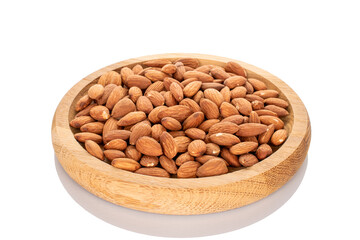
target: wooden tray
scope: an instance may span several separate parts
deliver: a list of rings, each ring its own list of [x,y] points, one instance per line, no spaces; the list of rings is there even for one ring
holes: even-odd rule
[[[58,106],[53,119],[52,130],[52,140],[56,155],[64,169],[70,177],[91,193],[112,203],[133,209],[149,212],[165,214],[183,215],[204,214],[224,211],[240,207],[254,202],[267,196],[281,187],[292,177],[302,164],[307,154],[311,138],[310,121],[305,107],[300,99],[294,91],[282,81],[273,75],[261,69],[243,62],[222,57],[199,54],[160,54],[130,59],[116,63],[101,69],[87,76],[70,89],[63,98]],[[75,116],[74,106],[76,102],[103,73],[112,70],[118,70],[125,66],[131,67],[139,63],[152,59],[167,58],[172,60],[183,57],[191,57],[198,58],[201,64],[211,64],[223,66],[229,61],[234,61],[239,63],[247,70],[248,76],[259,79],[264,81],[270,89],[274,89],[280,92],[280,97],[287,100],[289,104],[288,110],[290,114],[284,119],[285,127],[289,133],[289,137],[277,151],[267,158],[251,167],[242,169],[223,175],[211,177],[187,179],[163,178],[141,175],[115,168],[90,155],[75,139],[69,125],[69,121]]]

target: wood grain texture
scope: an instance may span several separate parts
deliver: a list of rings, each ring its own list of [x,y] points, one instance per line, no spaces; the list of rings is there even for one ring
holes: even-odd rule
[[[55,152],[61,164],[70,177],[91,193],[108,201],[128,208],[155,213],[181,215],[204,214],[224,211],[240,207],[257,201],[267,196],[281,187],[295,174],[305,159],[310,143],[311,133],[309,117],[304,105],[295,92],[282,81],[273,75],[261,69],[243,62],[222,57],[199,54],[164,54],[141,57],[119,62],[101,69],[87,76],[70,89],[63,98],[58,106],[53,119],[52,130],[52,139]],[[149,60],[163,58],[173,60],[184,57],[194,57],[199,59],[201,64],[213,64],[223,66],[229,61],[235,61],[242,65],[248,72],[248,77],[256,78],[266,82],[269,88],[280,91],[280,98],[286,99],[289,103],[288,110],[290,114],[284,119],[286,123],[285,128],[289,133],[289,137],[281,147],[269,157],[251,167],[237,170],[224,175],[211,177],[190,179],[162,178],[141,175],[114,168],[110,165],[101,161],[90,155],[86,151],[75,139],[69,123],[76,113],[74,107],[75,103],[101,75],[110,70],[118,71],[125,66],[132,67],[139,63]]]

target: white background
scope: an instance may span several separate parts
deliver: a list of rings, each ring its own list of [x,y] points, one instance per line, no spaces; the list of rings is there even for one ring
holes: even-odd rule
[[[296,91],[307,107],[312,125],[312,140],[309,152],[309,163],[305,177],[297,192],[284,206],[270,216],[257,223],[236,231],[206,238],[211,239],[281,239],[328,238],[359,239],[358,229],[360,209],[359,186],[360,150],[359,139],[359,83],[360,47],[359,26],[360,18],[356,1],[224,1],[177,1],[79,1],[0,1],[0,24],[1,28],[0,47],[1,148],[0,183],[1,188],[0,207],[0,239],[7,239],[76,239],[151,239],[156,238],[127,231],[108,224],[90,214],[73,201],[62,186],[55,171],[50,129],[53,115],[57,105],[65,93],[77,82],[90,73],[115,62],[144,55],[173,52],[191,52],[217,55],[241,60],[267,70],[282,79]]]

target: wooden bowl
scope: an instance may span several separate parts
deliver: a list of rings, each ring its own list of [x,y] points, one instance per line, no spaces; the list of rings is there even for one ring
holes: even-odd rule
[[[309,118],[305,107],[300,99],[294,91],[282,81],[273,75],[261,69],[243,62],[222,57],[199,54],[160,54],[126,60],[111,65],[101,69],[87,76],[70,89],[60,102],[54,115],[52,127],[52,140],[56,155],[64,169],[69,175],[73,179],[88,191],[103,199],[118,205],[133,209],[149,212],[165,214],[183,215],[202,214],[220,212],[240,207],[254,202],[267,196],[281,187],[292,177],[302,164],[306,156],[309,147],[311,134]],[[265,82],[269,88],[279,91],[281,97],[289,102],[288,110],[290,114],[284,119],[285,127],[289,133],[288,138],[282,146],[269,157],[251,167],[241,169],[223,175],[203,178],[182,179],[172,178],[163,178],[141,175],[115,168],[108,164],[90,155],[75,139],[69,123],[75,114],[75,103],[98,79],[101,75],[111,70],[118,70],[126,65],[130,67],[148,60],[163,58],[174,60],[183,57],[193,57],[199,59],[201,64],[212,64],[222,66],[229,61],[236,61],[247,70],[248,76],[259,79]]]

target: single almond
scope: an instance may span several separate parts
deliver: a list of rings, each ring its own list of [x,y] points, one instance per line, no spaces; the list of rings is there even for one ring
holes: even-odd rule
[[[186,152],[191,141],[191,139],[185,136],[177,136],[179,137],[174,137],[174,140],[177,146],[177,149],[179,153],[181,153]]]
[[[178,103],[181,105],[188,106],[192,112],[200,112],[201,110],[201,109],[197,102],[196,103],[193,99],[187,98],[184,99],[180,102]]]
[[[142,97],[142,90],[140,88],[133,86],[135,87],[131,87],[128,92],[130,100],[131,99],[135,104],[136,102],[141,95]]]
[[[190,161],[194,161],[194,157],[189,154],[189,152],[186,152],[180,155],[176,158],[176,162],[175,162],[177,166],[180,166],[186,162]]]
[[[197,169],[196,175],[199,177],[203,177],[214,176],[224,174],[228,172],[228,169],[226,165],[224,160],[218,159],[211,159],[205,163]]]
[[[193,96],[193,100],[197,103],[199,103],[202,98],[204,98],[204,94],[203,91],[199,91]]]
[[[204,97],[214,102],[217,106],[217,107],[221,107],[220,106],[224,101],[224,99],[222,95],[218,90],[214,89],[210,88],[212,89],[206,89],[204,92]]]
[[[259,116],[267,115],[277,117],[277,114],[269,110],[265,109],[261,109],[259,110],[255,110],[255,111],[258,115]]]
[[[261,144],[258,148],[256,152],[256,156],[259,160],[263,160],[264,159],[268,156],[272,154],[272,148],[267,144]]]
[[[146,89],[144,94],[146,95],[147,93],[151,91],[155,91],[160,92],[164,90],[164,85],[163,81],[157,81],[153,83]]]
[[[176,83],[177,84],[183,89],[184,87],[179,81],[175,79],[170,77],[166,77],[163,82],[163,87],[164,85],[165,90],[170,91],[170,87],[172,83]]]
[[[148,120],[149,118],[150,122],[154,123],[158,123],[162,120],[161,119],[158,115],[159,115],[160,111],[167,109],[167,107],[165,106],[157,106],[159,107],[155,107],[148,115]]]
[[[136,146],[128,145],[126,149],[125,150],[125,156],[128,158],[132,159],[136,161],[139,161],[141,159],[142,155],[135,147]]]
[[[254,89],[252,85],[247,81],[246,81],[244,85],[245,89],[246,87],[247,93],[248,94],[253,94],[254,93]]]
[[[110,149],[121,150],[121,151],[126,149],[127,145],[127,142],[121,139],[116,139],[112,140],[105,144],[104,147],[106,150]]]
[[[171,84],[169,89],[171,93],[177,102],[180,102],[183,98],[184,96],[183,91],[180,85],[182,85],[174,82],[172,83]]]
[[[179,63],[180,62],[185,66],[187,66],[195,69],[195,68],[199,67],[200,63],[198,59],[194,58],[180,58],[175,61],[175,63]]]
[[[200,123],[199,129],[204,130],[202,131],[208,132],[211,127],[215,124],[220,122],[220,120],[218,119],[211,119],[204,121],[201,125]]]
[[[94,119],[98,121],[105,121],[110,118],[110,113],[108,108],[104,106],[100,105],[99,105],[90,109],[90,116]]]
[[[230,75],[221,68],[217,67],[216,68],[212,68],[210,71],[211,75],[216,79],[220,79],[224,80],[230,77]]]
[[[177,68],[174,64],[169,63],[169,64],[164,65],[161,70],[163,72],[167,74],[172,74],[176,72]]]
[[[133,73],[135,74],[139,74],[143,69],[143,68],[140,64],[136,64],[132,69]]]
[[[70,126],[76,128],[80,128],[84,125],[88,123],[89,123],[96,121],[90,116],[79,116],[81,117],[77,117],[70,121]]]
[[[220,153],[220,149],[219,145],[218,145],[214,143],[207,143],[206,146],[206,150],[205,154],[208,155],[218,156]]]
[[[258,115],[255,111],[252,111],[249,116],[249,123],[260,123],[260,119]]]
[[[230,166],[235,167],[239,167],[242,165],[240,165],[238,157],[230,152],[228,148],[222,148],[221,152],[221,156]]]
[[[177,167],[174,160],[171,159],[165,156],[160,156],[160,164],[165,170],[171,174],[176,174],[177,172]]]
[[[155,139],[156,141],[160,141],[160,137],[162,133],[166,131],[166,129],[160,124],[154,124],[151,128],[151,137]]]
[[[204,73],[209,74],[211,69],[215,67],[214,65],[206,64],[208,65],[203,65],[196,68],[195,67],[195,71],[203,72]]]
[[[161,123],[165,128],[169,130],[176,131],[180,130],[182,127],[181,123],[177,120],[171,117],[165,117],[161,119]]]
[[[112,131],[108,131],[104,136],[103,134],[103,140],[105,144],[114,139],[120,139],[125,140],[129,139],[131,132],[127,130],[110,130]]]
[[[161,71],[153,70],[148,70],[147,72],[146,70],[145,77],[149,79],[153,82],[159,81],[163,81],[165,77],[168,77],[169,75]]]
[[[108,132],[113,130],[117,130],[118,128],[117,124],[118,120],[112,117],[110,117],[104,124],[102,135],[105,136]]]
[[[267,128],[267,126],[263,124],[257,123],[245,123],[238,126],[239,131],[236,133],[237,136],[244,137],[256,136],[266,132]]]
[[[266,90],[267,88],[266,84],[263,82],[257,79],[252,78],[248,78],[248,80],[253,87],[256,91],[262,90]]]
[[[247,137],[240,137],[241,142],[245,142],[249,141],[253,142],[258,143],[257,137],[255,136],[249,136]]]
[[[192,78],[196,78],[200,81],[204,83],[209,82],[213,82],[214,78],[209,75],[201,72],[195,71],[188,71],[183,74],[184,79]]]
[[[212,101],[204,98],[200,100],[200,105],[201,109],[205,115],[207,119],[216,119],[219,117],[220,113],[217,105]]]
[[[127,67],[123,67],[120,71],[120,74],[122,78],[123,83],[126,85],[127,85],[127,80],[129,77],[130,76],[134,75],[134,73],[131,69]]]
[[[274,133],[275,129],[275,128],[274,124],[271,124],[267,126],[267,130],[263,133],[259,135],[258,140],[260,144],[264,144],[269,142],[273,133]]]
[[[192,112],[190,108],[186,106],[182,105],[175,105],[177,106],[172,106],[160,111],[157,116],[161,119],[165,117],[170,117],[174,118],[180,122],[182,122],[188,117],[192,114]]]
[[[104,155],[102,150],[98,144],[98,143],[95,142],[91,140],[86,140],[85,143],[85,147],[88,152],[93,156],[101,160],[104,160]]]
[[[161,168],[155,167],[149,167],[145,168],[141,168],[134,172],[136,173],[144,175],[147,175],[157,177],[165,177],[169,178],[170,176],[170,174],[165,170]]]
[[[98,100],[97,98],[97,103],[100,105],[104,105],[107,101],[111,93],[117,86],[116,84],[109,84],[104,87],[104,91],[102,95]]]
[[[139,163],[136,161],[132,159],[128,158],[117,158],[112,160],[111,165],[115,167],[120,169],[129,171],[133,172],[137,170],[141,167]]]
[[[148,97],[144,96],[140,96],[137,101],[136,103],[136,107],[137,111],[141,111],[147,114],[148,114],[153,110],[153,106],[151,102]]]
[[[165,105],[169,106],[169,107],[173,106],[178,105],[178,103],[174,96],[172,95],[170,91],[166,91],[168,92],[165,92],[163,96],[165,101]]]
[[[235,155],[239,155],[247,153],[256,149],[258,145],[259,144],[250,141],[248,142],[242,142],[235,145],[234,145],[229,149],[231,153]]]
[[[80,132],[82,133],[78,133],[74,134],[75,139],[80,142],[85,142],[87,140],[91,140],[97,143],[102,143],[102,137],[99,135],[94,133],[86,132]]]
[[[235,62],[231,61],[230,61],[228,62],[227,62],[224,68],[225,68],[225,71],[233,73],[240,76],[247,77],[247,74],[245,69],[239,64]]]
[[[151,136],[152,130],[151,126],[149,124],[143,123],[141,123],[137,125],[132,129],[129,139],[129,144],[134,145],[135,145],[137,140],[141,137],[146,136]]]
[[[194,140],[201,139],[199,140],[204,140],[206,135],[206,134],[203,130],[196,128],[188,128],[185,132],[186,136],[187,136],[192,139]]]
[[[171,61],[167,59],[153,59],[155,60],[150,60],[143,62],[143,66],[144,65],[148,67],[160,67],[160,68],[167,64],[171,64]]]
[[[183,123],[182,126],[183,130],[185,130],[191,128],[197,128],[204,120],[204,116],[203,112],[198,111],[200,112],[195,112],[188,117]]]
[[[215,143],[221,146],[231,146],[235,144],[240,143],[240,139],[237,137],[231,134],[227,133],[216,133],[211,135],[210,134],[210,138],[211,142]]]
[[[108,149],[110,150],[106,150],[103,152],[106,158],[111,161],[116,158],[124,158],[125,156],[124,152],[121,152],[123,151],[112,149]]]
[[[127,86],[130,88],[135,86],[143,90],[144,89],[145,89],[151,85],[151,80],[146,77],[139,75],[129,75],[127,79]]]
[[[118,72],[114,71],[108,71],[99,78],[98,83],[104,86],[108,85],[109,84],[114,84],[118,85],[118,86],[122,84],[122,80],[121,76]]]
[[[202,83],[201,88],[201,89],[205,91],[207,89],[214,89],[218,91],[222,90],[225,86],[222,82],[224,80],[218,79],[214,79],[214,82],[210,82]],[[217,82],[218,81],[220,82]]]
[[[270,105],[274,105],[279,107],[286,108],[289,106],[288,102],[282,99],[278,98],[266,98],[264,101],[265,104]]]
[[[146,119],[146,114],[144,112],[138,111],[134,111],[136,112],[131,112],[127,114],[118,121],[117,125],[120,126],[127,126],[132,125],[145,119]]]
[[[161,93],[153,90],[151,91],[149,91],[146,95],[146,96],[151,102],[154,107],[160,106],[164,105],[165,101],[164,97],[160,94]]]
[[[183,90],[183,94],[187,97],[192,97],[198,92],[201,87],[202,83],[201,81],[194,81],[185,86]],[[193,79],[198,79],[196,78],[190,78]]]
[[[250,102],[244,98],[236,98],[231,101],[231,102],[242,115],[246,115],[247,116],[251,113],[252,109],[252,106]]]
[[[255,100],[251,102],[252,108],[254,110],[259,110],[264,108],[264,103],[260,101],[256,100]]]
[[[247,167],[253,166],[254,164],[258,163],[258,159],[252,154],[244,154],[239,157],[239,161],[242,166]]]
[[[117,102],[113,108],[111,114],[111,116],[117,119],[119,119],[123,117],[127,114],[136,110],[136,107],[133,101],[126,97]]]
[[[223,118],[226,118],[233,115],[239,115],[239,111],[237,110],[235,106],[227,102],[223,102],[220,107],[220,113]]]
[[[182,136],[186,136],[184,131],[169,131],[169,134],[175,138],[176,137]]]
[[[193,140],[188,146],[188,151],[191,156],[198,157],[202,155],[206,152],[206,145],[204,141],[200,140]]]
[[[286,139],[288,135],[287,136],[287,131],[284,129],[280,129],[276,131],[275,131],[272,136],[271,139],[271,143],[275,145],[276,146],[277,146],[283,143]]]
[[[184,79],[183,75],[186,71],[186,69],[183,63],[182,62],[178,62],[176,63],[175,64],[176,68],[177,67],[176,71],[173,75],[173,76],[175,79],[180,81]]]
[[[86,94],[77,101],[75,106],[75,110],[78,112],[84,109],[89,105],[90,105],[93,100]]]
[[[97,134],[102,134],[104,125],[104,123],[100,122],[90,122],[85,124],[80,127],[80,131],[85,132],[89,132]]]
[[[269,110],[276,113],[278,116],[279,117],[284,117],[290,114],[289,113],[286,109],[285,109],[281,107],[274,105],[269,105],[265,106],[265,109]]]
[[[163,132],[160,136],[160,144],[161,144],[164,155],[171,159],[175,157],[178,151],[177,145],[173,137],[167,132]]]
[[[237,87],[236,87],[231,90],[231,99],[238,98],[244,98],[246,95],[247,91],[245,87],[241,86]]]
[[[274,124],[275,130],[278,130],[284,128],[284,123],[280,118],[272,116],[264,115],[259,117],[261,118],[260,119],[261,123],[265,124],[266,125]]]
[[[243,86],[246,82],[246,78],[245,78],[241,76],[233,76],[228,78],[224,81],[224,85],[229,87],[230,89],[234,89],[236,87]]]
[[[238,132],[239,128],[240,127],[236,124],[231,122],[225,121],[226,122],[221,122],[214,124],[210,127],[208,131],[210,135],[218,133],[226,133],[233,134],[237,132]]]
[[[231,98],[231,92],[229,87],[228,86],[224,86],[220,91],[220,92],[223,96],[225,102],[230,102]]]
[[[110,110],[112,110],[116,103],[126,96],[127,95],[127,91],[122,86],[118,86],[113,89],[113,90],[110,94],[108,98],[106,103],[106,107]]]
[[[145,167],[154,167],[158,165],[159,161],[158,157],[154,156],[148,156],[144,155],[144,157],[143,155],[140,161],[140,165],[144,166]]]
[[[184,88],[185,90],[185,87],[189,84],[193,82],[198,81],[198,79],[196,78],[188,78],[188,79],[181,81],[181,84]]]
[[[238,125],[242,123],[243,123],[244,117],[241,115],[234,115],[227,117],[221,120],[223,121],[220,122],[230,122],[234,123]]]
[[[159,156],[163,154],[163,152],[161,146],[156,140],[152,138],[147,136],[142,136],[144,137],[140,137],[136,142],[136,149],[141,153],[145,155],[152,156]]]
[[[188,161],[184,163],[179,167],[179,168],[177,172],[177,177],[180,178],[195,178],[197,170],[201,165],[199,162],[192,161]]]
[[[88,91],[88,96],[92,99],[100,99],[104,93],[104,86],[100,84],[96,84],[92,86],[91,86]]]
[[[250,102],[252,102],[256,100],[262,102],[264,102],[264,99],[261,97],[257,95],[251,94],[246,94],[246,96],[244,98]]]
[[[260,91],[256,91],[252,94],[262,97],[263,99],[270,98],[275,98],[279,96],[279,95],[278,91],[274,90],[258,90]]]

